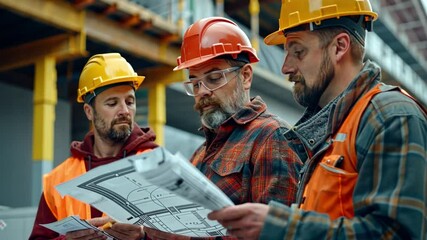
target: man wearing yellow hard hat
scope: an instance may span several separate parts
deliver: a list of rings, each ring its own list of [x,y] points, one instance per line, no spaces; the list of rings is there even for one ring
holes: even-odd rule
[[[372,31],[372,23],[378,16],[372,10],[369,0],[283,0],[279,23],[279,30],[267,36],[264,41],[268,45],[284,44],[285,55],[282,71],[294,85],[293,92],[295,100],[306,108],[306,112],[293,128],[285,133],[285,137],[304,163],[300,176],[296,203],[291,207],[272,201],[267,205],[251,203],[230,207],[211,213],[208,218],[218,221],[229,230],[229,234],[244,239],[426,239],[427,185],[427,112],[411,97],[400,88],[381,83],[381,68],[371,60],[364,61],[366,31]]]
[[[101,238],[92,230],[85,230],[67,233],[67,236],[60,236],[56,233],[39,225],[57,221],[72,215],[79,215],[81,219],[92,220],[92,224],[98,226],[108,221],[108,218],[98,218],[104,214],[92,207],[69,196],[61,197],[54,186],[85,173],[89,170],[115,161],[130,155],[136,154],[157,147],[154,142],[155,138],[154,132],[148,128],[140,128],[135,122],[136,103],[135,92],[144,80],[144,76],[138,76],[129,63],[119,53],[107,53],[92,56],[85,65],[80,76],[77,97],[77,102],[84,103],[83,108],[88,119],[93,126],[93,130],[89,131],[82,141],[75,141],[71,143],[71,156],[45,176],[43,180],[43,191],[40,201],[32,233],[29,239],[96,239]],[[145,236],[140,225],[134,225],[117,223],[107,232],[119,239],[140,239]]]

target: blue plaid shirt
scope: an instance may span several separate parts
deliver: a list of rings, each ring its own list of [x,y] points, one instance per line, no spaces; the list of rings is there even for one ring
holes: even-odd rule
[[[400,239],[426,239],[427,187],[427,121],[426,116],[418,105],[411,99],[398,91],[388,91],[376,95],[371,101],[361,119],[358,131],[356,142],[358,177],[353,196],[353,202],[355,217],[351,219],[342,217],[331,221],[328,215],[314,212],[309,212],[296,208],[291,208],[273,201],[270,204],[270,209],[260,239]],[[360,73],[344,92],[322,109],[308,109],[304,115],[294,128],[287,132],[286,136],[291,146],[306,163],[310,157],[321,157],[328,140],[336,132],[358,98],[380,82],[381,77],[380,68],[375,64],[368,61]],[[313,172],[314,168],[305,165],[300,173],[305,178]],[[304,188],[302,184],[299,188],[299,197]]]

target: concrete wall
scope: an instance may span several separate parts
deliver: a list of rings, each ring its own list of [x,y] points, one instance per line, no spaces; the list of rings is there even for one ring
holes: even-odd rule
[[[33,110],[33,90],[20,88],[16,86],[0,83],[0,110],[1,114],[0,123],[0,183],[0,205],[12,207],[24,207],[31,206],[31,186],[32,166],[33,162],[32,155]],[[56,165],[65,159],[69,154],[71,114],[70,107],[67,101],[59,100],[56,109],[55,134],[54,139],[55,143],[54,164]]]
[[[35,207],[27,207],[14,209],[2,208],[0,205],[0,227],[0,240],[23,240],[28,239],[30,233],[33,227],[34,218],[37,210]]]

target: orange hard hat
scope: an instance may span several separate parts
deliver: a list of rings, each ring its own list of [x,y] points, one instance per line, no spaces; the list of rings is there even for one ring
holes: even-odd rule
[[[286,32],[304,24],[310,24],[310,29],[312,30],[327,27],[343,27],[349,30],[350,33],[356,36],[357,40],[360,41],[364,38],[364,29],[371,30],[372,28],[372,21],[376,20],[378,16],[377,13],[373,12],[369,0],[324,0],[320,1],[306,0],[282,0],[279,24],[279,29],[266,37],[263,41],[268,45],[274,45],[286,43]],[[356,26],[346,18],[342,18],[351,16],[363,16],[361,27]]]
[[[106,53],[104,54],[98,54],[91,57],[84,67],[80,76],[77,97],[77,102],[83,102],[85,96],[91,94],[90,100],[94,97],[94,91],[99,88],[115,84],[125,83],[129,82],[136,91],[145,78],[144,76],[138,76],[130,64],[118,53]]]
[[[254,63],[260,61],[256,55],[256,51],[252,46],[246,34],[239,28],[237,24],[230,20],[222,17],[209,17],[198,20],[187,29],[184,35],[181,50],[181,56],[177,58],[177,65],[173,71],[185,69],[222,55],[231,55],[233,59],[237,59],[239,54],[246,53],[249,62]]]

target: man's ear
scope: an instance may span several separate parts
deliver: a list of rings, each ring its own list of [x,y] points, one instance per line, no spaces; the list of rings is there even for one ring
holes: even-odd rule
[[[88,120],[92,121],[93,119],[93,115],[94,115],[93,111],[93,107],[90,105],[86,103],[84,103],[84,107],[83,105],[84,111],[85,112],[87,119],[88,117]]]
[[[336,61],[340,61],[343,57],[345,55],[350,51],[351,47],[351,42],[350,37],[348,33],[343,32],[343,33],[338,34],[334,39],[335,46],[334,50],[335,50],[334,54],[336,58]]]
[[[251,64],[247,64],[243,66],[241,72],[243,79],[242,78],[243,84],[243,86],[245,90],[249,90],[251,87],[252,80],[253,76],[253,70]]]

